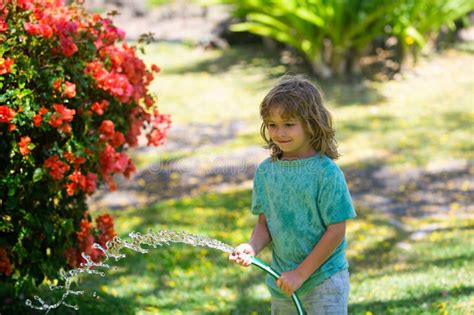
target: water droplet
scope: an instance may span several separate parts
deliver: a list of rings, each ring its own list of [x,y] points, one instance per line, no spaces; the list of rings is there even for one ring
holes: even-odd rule
[[[153,232],[151,231],[145,234],[134,232],[129,233],[131,240],[123,240],[116,236],[106,244],[106,248],[101,247],[99,244],[94,244],[93,247],[102,251],[105,256],[103,261],[97,263],[92,261],[91,257],[82,252],[81,255],[84,259],[86,263],[81,263],[80,267],[68,271],[60,270],[60,273],[64,281],[64,285],[51,286],[50,289],[61,290],[65,291],[60,300],[53,304],[49,305],[42,300],[38,296],[34,296],[35,300],[40,302],[43,306],[34,306],[30,300],[26,300],[25,304],[30,307],[36,309],[49,311],[62,305],[79,310],[79,306],[73,306],[67,303],[66,299],[70,294],[77,295],[81,295],[85,291],[73,291],[69,288],[78,275],[85,273],[90,274],[96,274],[103,277],[105,276],[105,272],[96,269],[101,268],[109,269],[110,265],[105,263],[112,257],[116,261],[126,258],[126,255],[119,252],[123,249],[128,249],[140,253],[147,254],[148,250],[141,247],[143,245],[155,248],[158,246],[169,245],[173,243],[182,243],[194,246],[206,247],[220,250],[229,253],[233,251],[233,247],[214,239],[208,238],[204,236],[195,235],[184,232],[166,231]],[[95,291],[92,296],[98,299],[100,298]],[[118,267],[114,266],[112,269],[117,272]]]

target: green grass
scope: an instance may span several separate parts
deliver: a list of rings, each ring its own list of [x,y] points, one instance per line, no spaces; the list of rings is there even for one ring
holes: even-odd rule
[[[328,106],[333,113],[337,129],[336,134],[343,157],[341,165],[363,165],[367,162],[379,161],[397,168],[425,166],[450,160],[469,160],[474,158],[474,143],[472,139],[474,115],[473,107],[474,71],[474,57],[466,48],[447,52],[422,61],[414,71],[408,72],[404,79],[385,83],[369,82],[361,79],[350,83],[337,81],[319,82],[326,96]],[[162,67],[162,72],[157,75],[152,87],[159,97],[159,107],[162,112],[170,113],[174,122],[178,124],[196,123],[213,124],[239,120],[247,122],[247,127],[237,137],[222,144],[192,153],[198,155],[233,150],[252,145],[260,145],[258,107],[260,101],[279,76],[287,72],[304,73],[308,70],[288,63],[286,59],[259,46],[245,46],[224,51],[196,49],[191,46],[172,44],[158,44],[148,47],[145,57],[147,63],[156,63]]]
[[[474,245],[474,218],[462,219],[451,216],[441,218],[403,219],[404,229],[393,223],[393,218],[364,209],[359,211],[359,217],[349,222],[347,235],[349,242],[348,257],[351,264],[350,314],[449,314],[467,314],[474,310]],[[150,250],[146,256],[128,251],[127,258],[117,263],[118,270],[110,270],[104,278],[93,276],[84,277],[79,286],[88,290],[85,296],[73,299],[80,307],[78,314],[116,314],[119,309],[121,314],[248,314],[255,312],[262,314],[269,312],[269,297],[264,284],[264,274],[256,268],[245,268],[231,264],[224,253],[215,250],[198,248],[178,244]],[[192,198],[163,202],[146,209],[130,209],[114,213],[117,228],[122,238],[132,231],[146,232],[150,229],[156,231],[164,229],[180,230],[216,238],[233,246],[247,240],[255,221],[249,210],[251,195],[251,190],[241,190],[222,194],[208,193]],[[422,238],[416,238],[413,232],[426,227],[433,228]],[[267,249],[260,257],[265,261],[271,260]],[[53,314],[64,314],[66,309],[62,308]],[[95,299],[91,292],[97,292],[100,299]]]

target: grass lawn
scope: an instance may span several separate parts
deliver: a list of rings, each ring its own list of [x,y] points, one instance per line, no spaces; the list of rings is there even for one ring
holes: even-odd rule
[[[351,264],[351,281],[350,314],[470,314],[474,309],[474,218],[462,219],[454,217],[415,219],[405,219],[396,225],[392,218],[361,209],[357,219],[350,222],[348,226],[349,249],[348,254]],[[127,252],[128,257],[117,264],[118,269],[109,271],[105,278],[86,276],[79,285],[89,291],[84,297],[72,299],[80,306],[79,314],[253,314],[264,314],[269,312],[269,296],[264,285],[264,273],[256,268],[245,268],[228,263],[226,254],[214,250],[178,245],[153,249],[146,255]],[[255,218],[250,213],[251,190],[242,190],[223,194],[207,193],[198,197],[160,203],[146,209],[130,209],[114,213],[119,234],[125,238],[130,231],[146,232],[150,229],[156,231],[165,229],[180,230],[210,236],[232,245],[248,240]],[[268,249],[261,255],[261,259],[268,262],[270,257]],[[67,314],[67,309],[63,308],[53,314]],[[97,292],[100,298],[93,298],[93,292]]]
[[[387,164],[401,169],[412,166],[425,166],[452,160],[470,160],[474,159],[473,124],[474,58],[468,45],[464,43],[462,50],[452,50],[422,61],[415,70],[409,72],[402,80],[382,83],[359,80],[348,83],[331,81],[318,83],[326,94],[327,105],[335,116],[336,133],[343,157],[341,165],[357,165],[380,160]],[[147,48],[147,53],[143,56],[147,63],[156,63],[162,67],[162,72],[157,75],[152,87],[159,97],[160,110],[172,114],[173,121],[178,124],[199,123],[214,124],[237,120],[246,121],[247,127],[236,138],[211,149],[217,152],[231,150],[262,143],[258,134],[260,122],[258,115],[258,105],[270,87],[286,72],[305,73],[306,69],[288,63],[287,58],[283,58],[258,46],[232,48],[226,51],[196,49],[188,46],[172,44],[156,44]],[[211,150],[207,147],[192,154],[207,154]]]

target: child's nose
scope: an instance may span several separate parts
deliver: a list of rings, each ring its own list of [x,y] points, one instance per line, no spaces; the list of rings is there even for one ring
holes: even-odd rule
[[[285,136],[287,135],[287,131],[286,128],[279,128],[278,133],[279,136]]]

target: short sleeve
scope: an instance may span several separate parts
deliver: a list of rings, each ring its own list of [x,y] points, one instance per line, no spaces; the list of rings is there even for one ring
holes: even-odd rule
[[[252,201],[251,210],[252,214],[258,215],[262,213],[264,213],[263,198],[264,189],[263,182],[263,177],[259,168],[258,167],[255,173],[253,182]]]
[[[344,221],[348,219],[356,217],[356,214],[343,172],[334,164],[327,172],[325,172],[320,182],[321,184],[318,196],[318,204],[323,223],[327,226],[328,225]]]

